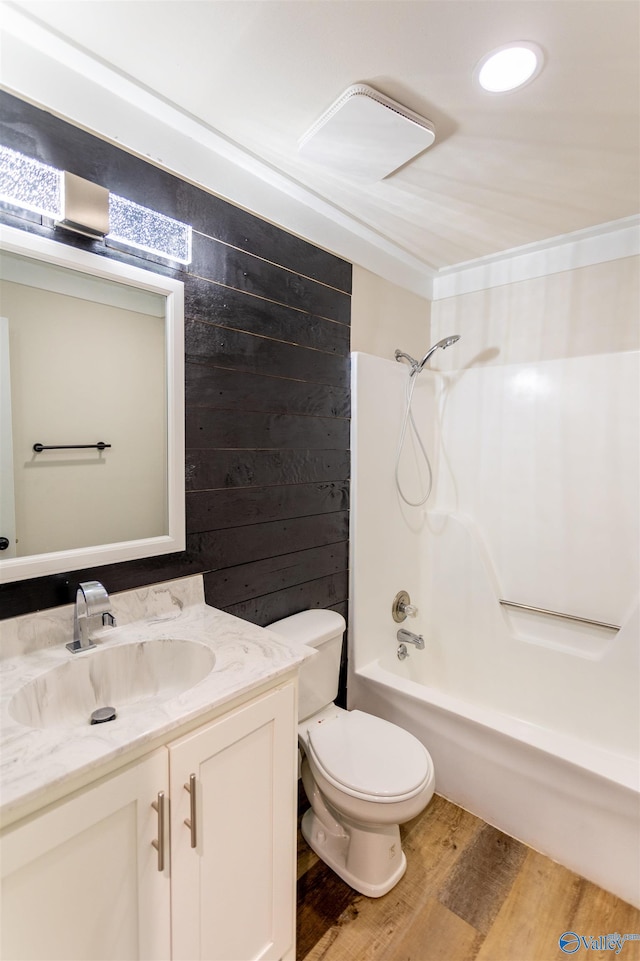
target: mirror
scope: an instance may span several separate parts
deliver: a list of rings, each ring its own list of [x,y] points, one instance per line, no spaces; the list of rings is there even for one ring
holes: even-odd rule
[[[173,279],[11,228],[0,228],[0,583],[183,550],[185,545],[184,494],[184,285]]]

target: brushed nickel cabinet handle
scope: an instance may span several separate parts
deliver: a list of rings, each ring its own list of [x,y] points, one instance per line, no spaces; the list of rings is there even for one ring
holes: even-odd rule
[[[191,848],[195,848],[197,843],[196,822],[196,774],[190,774],[189,782],[184,785],[185,790],[190,794],[190,817],[184,820],[185,825],[190,829],[191,837]]]
[[[158,818],[158,839],[151,842],[152,846],[157,850],[158,856],[157,870],[163,873],[165,865],[165,833],[164,829],[165,819],[165,795],[162,791],[157,794],[157,801],[152,802],[152,808],[157,812]]]

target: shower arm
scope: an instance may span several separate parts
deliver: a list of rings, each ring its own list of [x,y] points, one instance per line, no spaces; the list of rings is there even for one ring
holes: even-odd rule
[[[395,360],[399,361],[402,359],[406,359],[409,363],[411,367],[414,372],[418,370],[419,364],[417,360],[406,353],[396,348],[395,355]]]

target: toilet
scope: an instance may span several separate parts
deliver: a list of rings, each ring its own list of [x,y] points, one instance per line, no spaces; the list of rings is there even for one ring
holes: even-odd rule
[[[305,611],[268,625],[268,629],[290,641],[316,648],[318,653],[302,663],[299,676],[298,740],[302,754],[302,781],[311,806],[304,814],[301,827],[304,838],[317,855],[352,888],[369,897],[381,897],[400,880],[406,869],[406,858],[401,846],[399,825],[413,818],[425,808],[434,793],[435,779],[432,759],[420,741],[405,730],[385,720],[357,710],[347,711],[333,704],[337,695],[343,634],[346,626],[344,618],[335,611],[317,609]]]

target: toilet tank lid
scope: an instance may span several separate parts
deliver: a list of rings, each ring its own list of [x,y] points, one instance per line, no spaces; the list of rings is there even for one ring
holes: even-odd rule
[[[265,627],[288,640],[315,647],[334,637],[341,635],[347,626],[343,617],[338,612],[324,609],[314,609],[301,612],[277,621]]]

